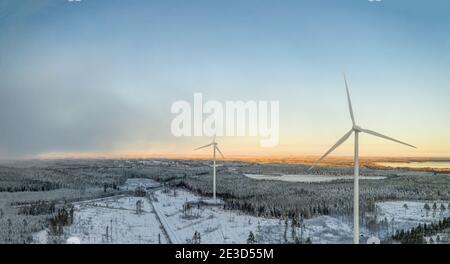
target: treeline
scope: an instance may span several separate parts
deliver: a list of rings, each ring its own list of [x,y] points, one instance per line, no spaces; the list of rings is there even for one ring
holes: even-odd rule
[[[445,229],[450,228],[450,217],[448,217],[443,219],[436,223],[426,224],[421,224],[414,228],[407,230],[398,230],[392,237],[393,240],[401,242],[403,244],[422,244],[426,243],[425,237],[435,235],[441,231]]]
[[[18,214],[25,215],[34,215],[51,214],[55,212],[55,203],[53,202],[38,200],[40,201],[35,201],[31,203],[23,205],[19,207]]]
[[[61,184],[44,181],[34,180],[25,180],[21,182],[14,182],[4,183],[0,185],[0,192],[28,192],[47,191],[61,188]]]
[[[224,205],[224,209],[229,210],[240,210],[246,213],[257,216],[269,217],[282,218],[288,218],[292,219],[297,216],[308,219],[314,216],[323,215],[330,215],[330,208],[325,204],[321,204],[306,206],[301,207],[303,208],[289,209],[284,210],[277,207],[270,207],[265,204],[258,204],[241,200],[235,199],[227,199]]]
[[[118,186],[122,185],[130,175],[127,171],[131,170],[126,168],[110,167],[104,168],[84,166],[77,169],[73,168],[54,168],[50,167],[44,168],[20,168],[0,166],[0,192],[32,192],[47,191],[64,188],[69,189],[80,189],[92,187],[103,187],[107,186],[108,189],[118,189]]]

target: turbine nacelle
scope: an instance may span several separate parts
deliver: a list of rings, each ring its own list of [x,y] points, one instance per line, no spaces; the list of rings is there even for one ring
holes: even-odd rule
[[[224,159],[224,156],[222,152],[220,150],[216,141],[216,135],[214,135],[212,142],[206,145],[194,149],[194,151],[197,150],[205,148],[212,147],[213,151],[213,166],[212,164],[213,170],[213,200],[216,201],[216,166],[217,168],[216,161],[216,150]]]
[[[194,150],[194,151],[205,148],[212,146],[213,148],[214,154],[215,152],[216,150],[222,157],[223,159],[224,157],[224,156],[222,152],[220,150],[218,146],[218,143],[216,141],[216,136],[214,135],[212,142],[206,145],[199,147],[195,149]],[[215,153],[214,155],[214,160],[215,158]]]
[[[354,126],[352,128],[354,132],[362,132],[363,130],[360,126],[356,125],[352,125]]]

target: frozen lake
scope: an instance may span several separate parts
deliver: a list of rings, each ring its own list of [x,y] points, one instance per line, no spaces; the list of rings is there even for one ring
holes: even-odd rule
[[[400,168],[416,168],[420,169],[421,168],[446,169],[450,169],[450,161],[431,161],[427,162],[378,162],[375,164],[380,165],[385,167]]]
[[[338,176],[316,175],[289,175],[285,174],[281,175],[274,175],[252,174],[245,174],[245,176],[253,179],[260,180],[274,180],[290,182],[305,182],[309,183],[320,182],[329,182],[337,180],[353,180],[354,176]],[[380,176],[363,176],[359,178],[362,180],[381,180],[387,178]]]

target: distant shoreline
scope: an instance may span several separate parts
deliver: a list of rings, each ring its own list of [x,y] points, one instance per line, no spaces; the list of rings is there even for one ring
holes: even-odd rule
[[[389,166],[379,164],[381,163],[404,163],[406,164],[416,162],[420,163],[429,162],[450,162],[450,157],[360,157],[360,163],[362,168],[388,170],[393,169],[411,171],[423,171],[439,173],[446,173],[450,172],[450,168],[444,168],[422,167],[415,168],[408,166],[403,167],[397,166]],[[9,160],[0,160],[0,165],[7,166],[16,163],[41,162],[75,161],[92,160],[128,160],[132,161],[141,160],[159,160],[174,161],[193,160],[206,161],[210,160],[210,156],[194,155],[153,155],[150,157],[131,157],[133,158],[119,157],[115,158],[111,157],[98,157],[94,158],[78,157],[50,158],[40,158]],[[228,162],[237,162],[263,164],[298,165],[309,166],[316,162],[319,156],[253,156],[249,155],[247,156],[230,156],[221,160]],[[323,161],[321,166],[326,167],[353,167],[353,158],[349,156],[332,156]]]

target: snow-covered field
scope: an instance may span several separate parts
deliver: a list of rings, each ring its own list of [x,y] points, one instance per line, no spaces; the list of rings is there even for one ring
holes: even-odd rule
[[[450,217],[450,211],[448,208],[449,201],[423,201],[419,202],[413,201],[389,201],[387,202],[376,203],[377,211],[377,220],[382,221],[386,219],[389,221],[391,228],[396,229],[407,229],[418,226],[420,224],[436,222],[445,217]],[[425,204],[428,204],[431,209],[426,211],[424,208]],[[437,210],[432,210],[434,202],[436,204]],[[445,210],[440,209],[441,204],[444,204]]]
[[[111,197],[113,198],[102,199],[83,202],[75,204],[74,221],[72,225],[64,228],[64,240],[73,237],[79,238],[82,244],[120,243],[120,244],[135,243],[159,243],[159,238],[163,244],[168,242],[152,207],[147,198],[137,197]],[[45,230],[38,233],[34,236],[36,243],[47,243],[47,231]],[[141,200],[143,204],[141,214],[136,214],[136,201]]]
[[[118,196],[75,203],[74,221],[72,225],[64,228],[63,241],[75,237],[83,244],[114,243],[190,243],[195,231],[199,232],[201,237],[201,243],[246,243],[250,232],[254,233],[257,243],[278,243],[293,242],[292,228],[290,222],[285,235],[286,226],[283,220],[250,216],[237,211],[224,210],[221,205],[215,206],[202,204],[198,207],[196,202],[205,201],[203,197],[195,195],[185,190],[177,189],[174,194],[173,190],[167,193],[160,190],[154,192],[151,199],[144,197]],[[303,231],[303,239],[310,238],[313,243],[350,243],[352,235],[350,227],[342,221],[328,216],[323,216],[306,220]],[[46,229],[33,235],[35,243],[47,243],[48,239]],[[189,215],[183,213],[183,205],[187,202],[193,202],[194,204]],[[143,211],[140,215],[136,213],[136,203],[140,199],[143,204]],[[300,234],[300,229],[296,228],[296,233]]]
[[[238,211],[224,210],[222,203],[211,203],[210,198],[197,195],[183,189],[172,189],[166,192],[154,188],[149,197],[118,196],[74,203],[74,220],[73,224],[64,228],[63,241],[75,236],[83,243],[191,243],[195,232],[201,233],[200,243],[246,243],[251,231],[255,236],[257,243],[280,243],[293,242],[295,234],[302,234],[303,239],[310,238],[313,243],[352,243],[352,230],[349,221],[328,216],[321,216],[306,220],[303,230],[297,228],[293,231],[290,222],[287,228],[284,220],[251,216]],[[445,217],[450,217],[448,202],[440,201],[429,201],[430,210],[423,209],[426,202],[400,201],[391,201],[376,203],[376,213],[378,222],[387,220],[392,231],[398,229],[405,229],[417,226],[418,224],[435,222]],[[154,182],[143,179],[133,179],[124,186],[131,190],[137,186],[146,186],[152,188],[156,186]],[[35,234],[34,238],[36,243],[47,243],[47,230]],[[142,201],[142,212],[137,214],[137,201]],[[191,206],[189,210],[182,210],[188,202]],[[367,230],[362,226],[362,232],[368,237]],[[445,210],[440,210],[441,204],[445,206]],[[435,202],[437,209],[432,210]]]
[[[285,243],[284,235],[285,227],[284,221],[277,219],[271,219],[246,215],[238,211],[225,211],[221,207],[200,205],[200,207],[194,206],[188,218],[182,211],[183,205],[187,202],[197,202],[201,200],[201,197],[183,190],[177,190],[175,197],[173,192],[165,193],[161,191],[155,192],[154,196],[158,201],[154,203],[155,209],[164,215],[169,227],[176,237],[175,239],[180,243],[185,243],[190,241],[197,230],[201,235],[201,243],[246,243],[250,232],[253,232],[258,243]],[[336,218],[325,216],[315,218],[311,219],[305,221],[305,228],[303,231],[303,238],[310,237],[313,243],[350,243],[352,240],[352,231],[350,227]],[[292,230],[290,224],[286,236],[288,241],[292,243]],[[298,235],[301,230],[297,229]]]
[[[243,174],[247,177],[258,180],[276,180],[290,182],[307,182],[311,183],[318,182],[329,182],[337,180],[353,180],[354,176],[339,176],[317,175],[295,175],[291,174],[291,175],[286,174],[280,175],[274,175],[252,174]],[[360,179],[363,180],[381,180],[387,178],[382,176],[361,176]]]

